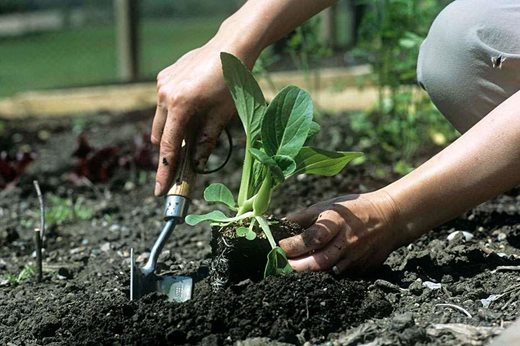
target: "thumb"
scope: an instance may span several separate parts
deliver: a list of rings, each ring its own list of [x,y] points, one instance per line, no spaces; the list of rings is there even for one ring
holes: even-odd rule
[[[285,220],[298,224],[304,228],[307,228],[314,223],[317,219],[319,212],[313,205],[311,207],[295,212],[288,214],[285,218]]]

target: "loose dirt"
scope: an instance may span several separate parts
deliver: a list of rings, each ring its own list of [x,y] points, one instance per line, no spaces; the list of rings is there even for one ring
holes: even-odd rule
[[[139,301],[129,302],[129,249],[133,246],[141,265],[161,228],[163,201],[152,197],[153,174],[125,168],[118,171],[109,184],[95,184],[78,187],[69,180],[78,133],[85,130],[91,144],[99,148],[108,145],[128,146],[135,136],[149,127],[153,111],[117,116],[99,114],[86,116],[84,120],[8,121],[2,136],[2,150],[32,149],[38,156],[16,188],[0,192],[0,344],[29,345],[94,345],[232,344],[240,341],[245,345],[323,343],[349,345],[368,343],[417,345],[482,344],[503,330],[518,314],[520,250],[520,197],[517,189],[481,205],[393,253],[382,268],[367,277],[336,276],[329,273],[308,273],[269,278],[259,282],[243,281],[217,293],[212,292],[205,278],[211,254],[209,226],[191,227],[184,225],[178,226],[160,258],[160,270],[181,274],[197,274],[194,299],[185,303],[167,303],[161,295],[152,294]],[[274,196],[273,214],[279,217],[315,202],[341,194],[363,192],[380,187],[396,177],[374,178],[369,166],[350,166],[337,177],[321,178],[305,176],[292,180]],[[45,242],[44,282],[36,284],[34,277],[15,283],[16,276],[27,266],[34,266],[32,233],[39,221],[38,201],[32,186],[32,179],[38,179],[51,209],[50,194],[74,200],[78,210],[69,218],[48,227]],[[203,187],[211,182],[223,182],[235,190],[240,179],[240,140],[235,140],[236,150],[230,163],[221,172],[200,177],[190,212],[203,213],[212,209],[201,199]],[[340,136],[348,136],[348,117],[328,117],[323,123],[320,147],[332,147],[326,139]],[[466,239],[461,233],[447,237],[455,231],[468,231],[472,239]]]

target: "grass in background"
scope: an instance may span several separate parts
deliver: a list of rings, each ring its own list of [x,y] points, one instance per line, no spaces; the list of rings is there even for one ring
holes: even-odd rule
[[[86,27],[81,29],[59,32],[35,34],[17,38],[0,39],[0,97],[10,96],[17,92],[30,90],[107,83],[117,81],[117,60],[114,26],[103,26],[101,27]],[[173,62],[189,50],[200,46],[212,36],[218,28],[221,18],[193,19],[143,20],[141,24],[141,47],[140,60],[141,76],[146,79],[154,78],[159,71]]]
[[[159,20],[143,22],[141,33],[141,61],[140,65],[141,71],[141,75],[150,78],[155,78],[158,72],[171,64],[187,52],[202,45],[216,33],[221,22],[225,18],[212,18],[198,19],[194,18],[192,19]]]

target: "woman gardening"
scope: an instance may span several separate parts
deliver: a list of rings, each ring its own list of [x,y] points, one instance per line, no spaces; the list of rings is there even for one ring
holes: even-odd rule
[[[417,69],[417,79],[443,114],[463,134],[457,140],[412,172],[391,184],[375,191],[363,194],[342,196],[319,203],[286,217],[306,228],[302,234],[280,241],[280,246],[286,253],[294,270],[366,271],[381,264],[393,250],[414,240],[434,227],[495,196],[520,184],[520,30],[515,24],[520,22],[520,3],[515,0],[457,0],[445,8],[435,20],[420,50]],[[289,32],[312,16],[335,2],[330,0],[249,0],[234,14],[223,22],[216,35],[203,46],[190,52],[159,73],[157,107],[152,129],[151,142],[160,147],[160,162],[156,179],[155,196],[166,194],[174,176],[183,138],[193,125],[198,124],[193,159],[198,169],[203,167],[223,128],[236,112],[222,73],[220,53],[227,52],[236,56],[251,69],[263,49]]]

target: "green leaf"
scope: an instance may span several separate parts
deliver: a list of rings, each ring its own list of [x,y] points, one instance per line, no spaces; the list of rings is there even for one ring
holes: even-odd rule
[[[276,182],[278,184],[284,181],[285,177],[282,170],[278,165],[274,158],[269,156],[265,153],[259,149],[251,148],[250,151],[254,158],[265,166],[271,171],[272,175]]]
[[[252,156],[258,161],[264,165],[268,167],[276,166],[276,163],[274,159],[261,150],[254,148],[252,148],[249,150]]]
[[[236,229],[236,233],[238,237],[245,237],[249,231],[249,228],[241,226]]]
[[[225,52],[221,52],[220,56],[222,64],[224,78],[234,101],[237,111],[245,130],[247,138],[252,142],[259,134],[263,116],[266,108],[266,102],[263,94],[258,84],[249,70],[239,59],[231,54]]]
[[[254,160],[253,165],[252,174],[251,185],[251,189],[253,196],[258,191],[265,176],[265,167],[262,163],[257,160]]]
[[[279,92],[268,106],[262,122],[261,134],[264,148],[266,152],[269,156],[280,155],[286,155],[290,157],[295,157],[302,147],[307,138],[312,121],[313,111],[312,101],[309,94],[305,91],[295,86],[288,86]]]
[[[212,183],[205,189],[204,194],[204,199],[208,202],[215,202],[222,203],[226,205],[232,209],[236,209],[236,203],[234,198],[231,192],[224,184],[218,183]]]
[[[274,160],[282,172],[285,179],[286,178],[290,176],[291,176],[296,169],[296,164],[295,160],[288,156],[284,155],[274,155]]]
[[[286,274],[291,273],[293,270],[289,264],[285,252],[279,247],[274,247],[267,256],[267,264],[264,273],[264,277],[271,276],[269,275]]]
[[[256,233],[253,231],[248,229],[248,231],[245,235],[246,239],[249,240],[254,240],[256,237]]]
[[[185,219],[186,224],[193,226],[199,223],[204,221],[217,222],[222,222],[227,220],[228,218],[222,211],[216,210],[205,214],[199,215],[195,215],[191,214],[186,216]]]
[[[313,121],[312,121],[310,125],[309,131],[307,137],[307,139],[309,139],[313,137],[320,132],[321,128],[321,127],[317,122]]]
[[[299,174],[303,173],[327,176],[332,176],[337,174],[353,159],[362,156],[364,153],[356,152],[338,152],[328,151],[312,147],[303,147],[296,157],[295,159],[297,167],[293,174]]]

